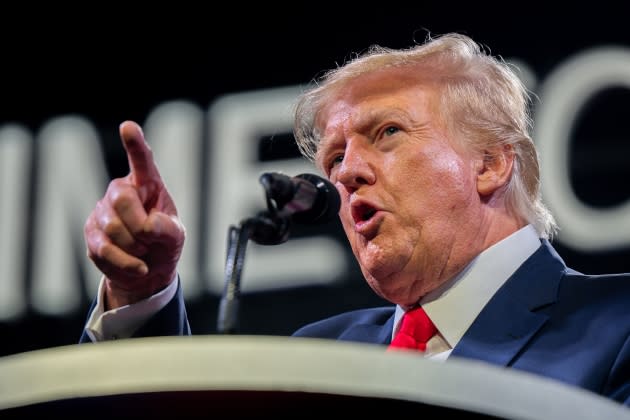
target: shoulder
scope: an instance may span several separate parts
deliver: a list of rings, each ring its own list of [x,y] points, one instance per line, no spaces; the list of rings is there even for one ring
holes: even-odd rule
[[[379,307],[356,310],[343,313],[306,325],[291,335],[298,337],[306,337],[325,338],[342,339],[351,331],[363,330],[365,332],[371,331],[374,334],[378,334],[382,331],[390,331],[393,324],[393,318],[395,310],[395,306],[387,306],[383,307]]]
[[[549,242],[544,239],[543,244],[537,252],[523,264],[515,276],[521,280],[526,279],[526,281],[518,281],[518,292],[522,295],[531,295],[535,290],[539,294],[556,295],[561,302],[589,300],[591,305],[597,305],[597,302],[605,302],[623,304],[625,307],[630,299],[630,273],[586,274],[568,266]]]
[[[630,311],[626,310],[627,306],[630,301],[630,273],[588,275],[576,272],[569,269],[564,276],[559,291],[560,297],[575,299],[583,299],[595,305],[599,302],[614,306],[618,306],[623,309],[630,316]]]

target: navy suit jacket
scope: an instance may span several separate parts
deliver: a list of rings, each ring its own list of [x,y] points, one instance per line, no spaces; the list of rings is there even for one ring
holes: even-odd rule
[[[589,390],[630,406],[630,274],[596,275],[585,275],[568,268],[547,240],[506,282],[490,300],[453,350],[450,357],[459,357],[480,360],[496,365],[523,370]],[[344,313],[301,327],[293,336],[331,339],[385,345],[390,343],[395,309],[394,305],[387,307],[371,308]],[[182,294],[179,289],[175,298],[134,336],[189,334]],[[87,341],[84,333],[81,341]]]

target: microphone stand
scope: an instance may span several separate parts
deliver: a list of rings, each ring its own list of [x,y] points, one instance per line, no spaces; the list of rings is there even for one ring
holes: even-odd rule
[[[230,226],[228,232],[228,251],[226,259],[225,276],[225,285],[222,297],[220,302],[217,325],[217,331],[221,334],[232,334],[237,332],[237,323],[240,293],[240,281],[249,234],[249,224],[245,220],[240,227]]]
[[[257,216],[242,220],[238,227],[231,225],[228,230],[228,241],[225,272],[225,284],[223,294],[219,306],[217,329],[218,334],[237,334],[240,294],[240,284],[247,245],[250,239],[259,244],[268,245],[280,244],[289,239],[291,216],[281,213],[276,202],[272,197],[268,184],[261,179],[266,192],[267,211],[260,212]]]

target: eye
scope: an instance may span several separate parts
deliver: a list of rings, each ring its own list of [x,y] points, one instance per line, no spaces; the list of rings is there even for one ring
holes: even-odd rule
[[[385,128],[384,133],[385,136],[391,136],[395,134],[401,130],[398,127],[394,126],[389,126]]]
[[[328,166],[329,170],[333,168],[339,164],[343,161],[344,155],[342,154],[337,154],[330,159]]]
[[[326,160],[326,163],[324,167],[326,175],[330,177],[336,170],[337,166],[343,161],[344,155],[340,153],[341,154],[336,154],[331,156],[330,158]]]

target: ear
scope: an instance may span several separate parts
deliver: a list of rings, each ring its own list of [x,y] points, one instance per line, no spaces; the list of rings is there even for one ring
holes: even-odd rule
[[[485,150],[481,161],[477,177],[477,187],[478,193],[482,196],[487,196],[492,194],[506,184],[510,178],[514,162],[514,154],[512,146],[508,145],[486,150]]]

